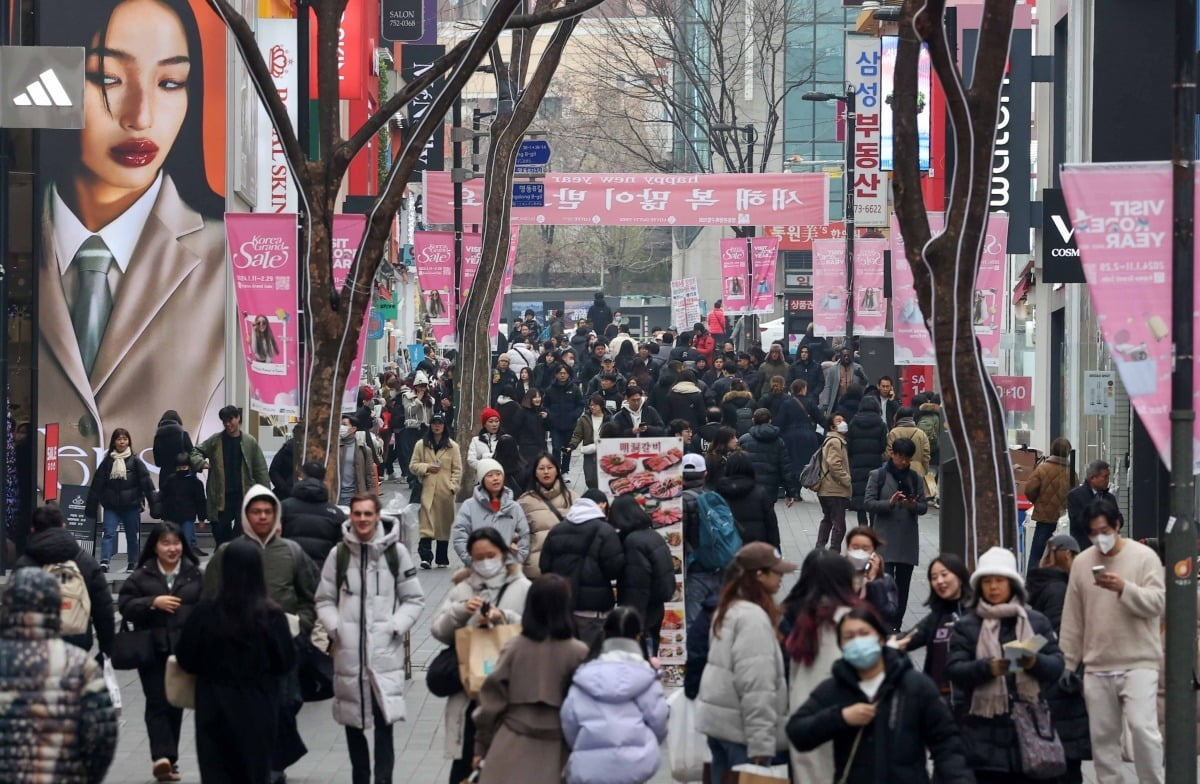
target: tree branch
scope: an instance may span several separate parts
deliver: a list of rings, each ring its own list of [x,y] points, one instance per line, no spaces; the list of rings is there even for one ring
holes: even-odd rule
[[[311,185],[307,164],[308,160],[299,142],[283,102],[274,86],[274,80],[259,48],[253,32],[245,18],[225,0],[207,0],[208,4],[221,19],[232,34],[244,64],[289,161],[299,188],[303,190]]]

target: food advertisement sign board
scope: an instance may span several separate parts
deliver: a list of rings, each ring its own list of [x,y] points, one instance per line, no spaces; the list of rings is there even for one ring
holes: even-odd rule
[[[658,656],[662,665],[664,685],[682,685],[683,667],[686,661],[686,620],[684,610],[682,467],[683,447],[681,439],[676,438],[620,438],[599,440],[597,455],[600,488],[612,499],[622,496],[632,496],[650,515],[653,529],[663,537],[671,553],[675,571],[675,593],[665,605]]]

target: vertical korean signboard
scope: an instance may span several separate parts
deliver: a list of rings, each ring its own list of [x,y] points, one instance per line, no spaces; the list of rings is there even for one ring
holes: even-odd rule
[[[694,277],[682,278],[670,281],[672,304],[671,302],[672,325],[680,329],[688,329],[700,320],[700,313],[698,289],[698,280]]]
[[[856,224],[861,227],[883,227],[887,225],[887,179],[881,168],[881,116],[883,101],[880,93],[881,71],[880,38],[850,34],[846,38],[845,56],[846,82],[855,93],[857,118],[854,138],[846,143],[852,145],[855,172],[852,183],[847,181],[846,186],[854,189],[854,216]]]
[[[597,459],[600,488],[612,499],[622,496],[633,498],[650,516],[653,530],[662,536],[671,552],[675,575],[675,587],[671,600],[665,603],[661,629],[658,656],[663,665],[663,679],[666,685],[682,685],[683,666],[686,662],[686,625],[684,598],[682,507],[683,483],[682,470],[683,448],[680,438],[606,438],[598,442]]]
[[[288,169],[286,154],[265,110],[259,101],[255,101],[258,115],[258,140],[255,208],[257,212],[292,213],[297,211],[297,193]],[[257,21],[256,39],[273,81],[274,87],[286,110],[293,129],[297,126],[298,91],[297,70],[297,22],[293,19],[272,19],[264,18]]]

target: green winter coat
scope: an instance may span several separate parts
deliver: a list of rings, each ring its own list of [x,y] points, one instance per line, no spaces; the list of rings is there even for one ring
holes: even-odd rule
[[[224,508],[226,480],[225,482],[222,433],[218,432],[192,448],[191,459],[193,468],[198,471],[202,471],[205,460],[209,462],[206,485],[207,501],[207,513],[209,521],[217,521]],[[241,441],[243,455],[242,466],[242,486],[245,491],[256,484],[269,488],[271,484],[267,463],[261,449],[256,440],[246,432],[242,430]]]

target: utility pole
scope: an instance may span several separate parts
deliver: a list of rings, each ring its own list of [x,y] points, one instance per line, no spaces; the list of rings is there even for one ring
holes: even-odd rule
[[[8,316],[7,269],[9,254],[9,203],[10,138],[8,130],[0,126],[0,411],[3,415],[5,426],[4,432],[0,434],[0,575],[7,570],[7,507],[8,481],[7,470],[9,445],[7,435],[7,426],[9,414]],[[0,45],[9,45],[13,36],[12,17],[15,11],[10,0],[5,0],[0,6]]]
[[[1174,349],[1171,390],[1171,422],[1170,521],[1166,529],[1166,625],[1165,678],[1166,711],[1165,764],[1166,781],[1172,784],[1196,784],[1196,692],[1194,687],[1197,613],[1196,576],[1197,537],[1194,522],[1193,431],[1195,415],[1193,397],[1194,350],[1193,313],[1194,304],[1195,116],[1196,110],[1194,64],[1196,53],[1196,0],[1175,0],[1175,53],[1173,160],[1173,248],[1172,327]]]

